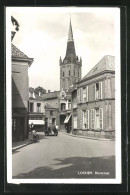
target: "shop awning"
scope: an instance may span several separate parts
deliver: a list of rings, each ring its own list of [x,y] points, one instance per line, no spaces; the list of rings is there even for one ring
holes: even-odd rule
[[[69,120],[71,116],[71,114],[67,116],[66,117],[66,118],[64,122],[64,123],[68,123]]]
[[[29,120],[29,124],[33,123],[35,125],[44,125],[45,123],[45,121],[41,120]]]

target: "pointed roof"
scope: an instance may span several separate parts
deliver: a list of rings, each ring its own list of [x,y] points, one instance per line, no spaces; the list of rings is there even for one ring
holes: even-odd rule
[[[74,41],[73,38],[73,33],[72,28],[71,21],[70,19],[70,23],[68,36],[68,42]]]
[[[22,61],[20,60],[28,62],[28,64],[30,67],[33,62],[35,60],[32,58],[30,58],[21,51],[15,46],[12,44],[11,45],[11,50],[12,60]]]
[[[70,22],[69,28],[68,39],[67,44],[66,55],[66,59],[70,59],[69,58],[71,59],[76,57],[75,47],[74,43],[73,34],[71,22],[71,19]]]
[[[12,48],[11,49],[12,53],[12,57],[18,57],[26,59],[28,59],[30,58],[26,55],[15,46],[12,44],[11,43]]]
[[[83,80],[97,74],[108,70],[115,71],[115,56],[107,55],[103,57],[90,71],[84,76],[82,80]]]

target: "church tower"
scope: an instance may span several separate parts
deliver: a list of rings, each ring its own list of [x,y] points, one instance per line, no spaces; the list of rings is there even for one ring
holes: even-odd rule
[[[81,57],[79,60],[78,56],[76,56],[74,41],[73,37],[73,33],[72,29],[71,20],[70,21],[68,37],[66,53],[65,58],[62,60],[60,56],[60,60],[59,62],[60,66],[60,90],[64,89],[63,90],[65,91],[69,89],[69,87],[73,85],[73,84],[81,79],[81,73],[82,61]]]

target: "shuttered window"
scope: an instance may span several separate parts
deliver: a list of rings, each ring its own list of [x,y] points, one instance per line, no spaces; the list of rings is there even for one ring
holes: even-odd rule
[[[80,90],[80,102],[83,102],[83,89],[82,88],[78,89]]]
[[[102,98],[102,82],[99,82],[95,83],[95,100],[103,99]]]
[[[95,117],[95,110],[93,109],[91,109],[91,128],[94,129],[94,125]]]

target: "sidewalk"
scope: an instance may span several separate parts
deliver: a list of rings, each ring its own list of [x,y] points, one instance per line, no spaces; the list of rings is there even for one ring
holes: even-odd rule
[[[71,133],[67,133],[64,131],[58,131],[61,133],[65,134],[69,136],[81,138],[88,139],[96,140],[105,141],[116,141],[113,139],[109,139],[97,137],[91,137],[79,135],[75,135]]]
[[[23,147],[32,143],[34,142],[28,139],[25,139],[27,140],[14,142],[12,144],[12,151],[14,151]]]
[[[14,142],[12,144],[12,151],[14,151],[28,145],[34,143],[34,142],[29,139],[25,139],[27,140]],[[39,139],[41,139],[45,136],[44,132],[38,132],[37,134],[39,135]]]

